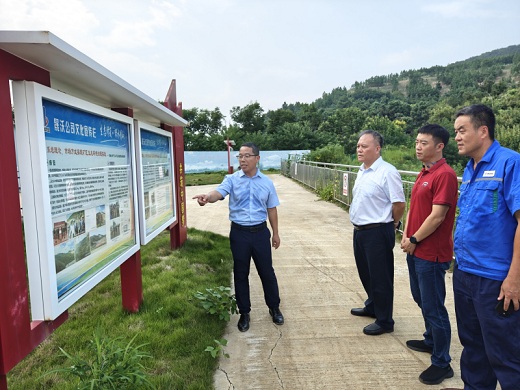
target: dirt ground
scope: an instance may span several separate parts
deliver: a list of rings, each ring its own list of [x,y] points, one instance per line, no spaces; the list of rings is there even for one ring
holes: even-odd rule
[[[321,200],[314,194],[290,179],[280,175],[271,175],[281,203],[278,209],[281,247],[273,253],[275,270],[279,281],[282,311],[286,322],[283,326],[273,325],[264,301],[262,287],[253,265],[250,279],[252,305],[250,330],[241,334],[236,327],[238,315],[232,317],[224,336],[228,341],[227,352],[231,358],[221,358],[214,380],[216,390],[233,389],[304,389],[441,389],[445,387],[464,387],[460,377],[459,361],[461,349],[456,330],[452,288],[452,273],[447,274],[447,305],[452,326],[451,357],[455,376],[439,385],[422,385],[417,378],[430,364],[430,354],[411,351],[406,347],[405,340],[422,338],[424,324],[420,310],[411,297],[405,254],[395,245],[395,286],[394,311],[395,329],[393,333],[376,336],[363,335],[362,329],[374,319],[352,316],[349,309],[362,306],[366,296],[357,274],[352,247],[353,228],[349,220],[348,212],[333,204]],[[201,208],[191,197],[197,194],[205,193],[217,186],[187,187],[187,223],[189,227],[210,231],[227,236],[229,232],[228,205],[227,199]]]

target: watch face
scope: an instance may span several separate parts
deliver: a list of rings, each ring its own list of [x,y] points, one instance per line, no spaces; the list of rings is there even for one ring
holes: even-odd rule
[[[411,237],[410,238],[410,242],[414,244],[417,244],[417,239],[413,236]]]

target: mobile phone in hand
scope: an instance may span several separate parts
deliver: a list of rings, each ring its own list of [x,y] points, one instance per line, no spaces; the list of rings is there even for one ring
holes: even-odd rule
[[[504,310],[504,298],[499,301],[495,308],[496,312],[501,316],[505,317],[509,317],[513,312],[514,308],[513,302],[511,301],[507,310]]]

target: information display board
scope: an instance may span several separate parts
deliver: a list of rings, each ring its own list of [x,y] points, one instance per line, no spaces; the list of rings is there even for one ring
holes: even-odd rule
[[[172,135],[168,132],[140,122],[136,121],[134,126],[136,133],[137,178],[138,182],[141,243],[146,244],[166,228],[176,221],[176,209],[174,187],[174,177]]]
[[[19,163],[32,316],[33,320],[53,320],[118,267],[139,249],[139,229],[137,219],[135,150],[132,118],[120,114],[32,82],[13,82],[13,96],[15,112],[17,153]]]

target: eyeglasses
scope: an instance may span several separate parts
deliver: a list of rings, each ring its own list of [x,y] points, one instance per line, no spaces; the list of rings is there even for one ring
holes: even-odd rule
[[[241,154],[237,155],[236,156],[237,159],[244,159],[242,158],[250,159],[248,158],[255,156],[259,156],[254,154],[250,154],[240,155]]]

